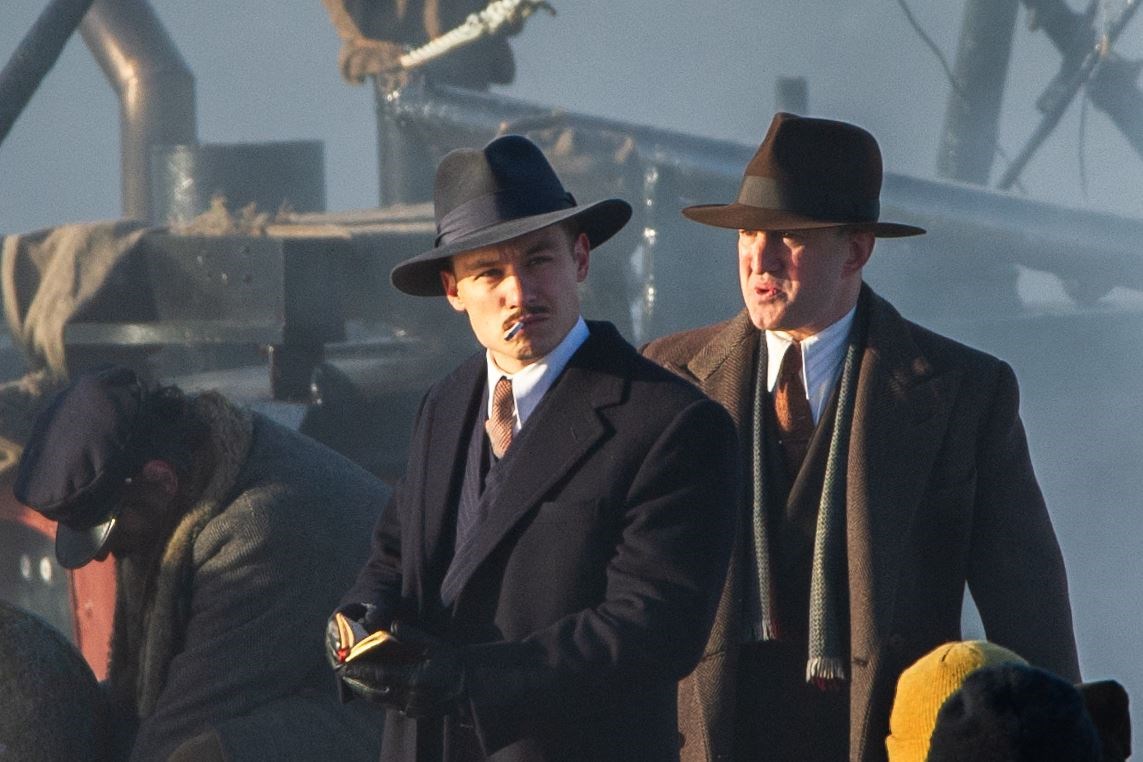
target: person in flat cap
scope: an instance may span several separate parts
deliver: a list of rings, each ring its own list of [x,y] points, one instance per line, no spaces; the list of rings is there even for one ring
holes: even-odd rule
[[[408,294],[439,298],[466,315],[482,350],[428,390],[415,424],[407,469],[375,531],[372,555],[340,611],[372,631],[384,629],[416,653],[410,662],[407,648],[341,664],[337,635],[331,627],[331,659],[346,689],[384,707],[383,760],[668,760],[678,757],[675,685],[698,661],[707,637],[729,558],[738,467],[733,425],[727,413],[692,386],[641,357],[610,324],[583,320],[577,287],[588,275],[589,256],[628,221],[632,209],[618,198],[580,205],[564,187],[540,150],[525,138],[508,134],[479,149],[461,149],[444,156],[436,173],[434,203],[438,235],[433,248],[394,267],[392,285]]]
[[[966,582],[980,611],[987,639],[1071,680],[1079,679],[1070,607],[1061,553],[1030,461],[1013,371],[1006,363],[909,322],[863,281],[876,239],[921,235],[922,228],[880,219],[881,152],[870,132],[846,122],[777,113],[744,175],[736,200],[685,208],[683,214],[696,222],[737,231],[737,268],[745,309],[728,321],[661,338],[644,347],[644,354],[678,373],[724,405],[737,422],[748,476],[739,507],[740,534],[705,658],[679,688],[684,759],[883,760],[896,678],[907,666],[942,643],[958,640]]]
[[[368,553],[367,534],[391,491],[380,481],[327,448],[209,391],[190,397],[174,386],[152,388],[126,367],[109,366],[77,376],[54,397],[36,419],[16,470],[13,493],[24,504],[56,522],[56,556],[70,570],[112,556],[116,571],[116,598],[107,687],[114,738],[107,759],[156,760],[370,760],[377,756],[377,733],[369,713],[343,705],[328,677],[319,629]]]

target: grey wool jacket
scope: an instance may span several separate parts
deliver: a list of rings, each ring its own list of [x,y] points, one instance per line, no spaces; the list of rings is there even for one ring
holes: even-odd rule
[[[134,734],[130,760],[163,760],[184,741],[209,731],[216,734],[230,760],[375,760],[378,744],[376,721],[356,707],[341,704],[325,658],[322,640],[326,618],[366,557],[371,526],[390,495],[386,485],[330,449],[258,415],[241,410],[215,393],[195,397],[196,410],[210,422],[213,469],[197,502],[188,508],[160,556],[147,561],[124,559],[117,563],[117,598],[109,680],[112,701],[127,720],[127,738]]]

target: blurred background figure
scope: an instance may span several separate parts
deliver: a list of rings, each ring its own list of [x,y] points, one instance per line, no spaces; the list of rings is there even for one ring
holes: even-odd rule
[[[341,74],[348,82],[361,83],[368,76],[392,73],[398,66],[398,59],[408,49],[422,45],[458,26],[471,14],[481,11],[488,4],[482,0],[322,0],[343,44],[338,54]],[[495,36],[475,43],[466,49],[429,65],[428,71],[437,81],[474,89],[486,89],[493,84],[510,84],[515,77],[515,66],[511,47],[503,37]]]
[[[1041,669],[1021,664],[1002,664],[980,669],[967,677],[959,690],[951,696],[939,712],[932,736],[927,762],[1099,762],[1103,759],[1098,733],[1078,690],[1060,677]]]
[[[939,712],[950,696],[957,692],[970,675],[983,668],[1007,664],[1028,665],[1024,659],[1010,650],[984,640],[947,642],[922,657],[902,673],[898,683],[890,720],[890,734],[886,740],[889,762],[924,762],[928,757],[930,741]],[[1131,737],[1128,694],[1119,682],[1109,679],[1083,683],[1076,686],[1100,738],[1103,762],[1122,762],[1131,756]]]
[[[365,557],[369,530],[389,494],[384,484],[334,452],[212,392],[187,397],[176,387],[148,388],[132,370],[115,366],[81,375],[53,399],[37,419],[22,455],[13,487],[14,498],[56,523],[55,550],[59,565],[71,570],[114,555],[116,574],[116,599],[108,685],[113,727],[113,758],[140,760],[311,760],[315,759],[368,760],[377,756],[377,732],[369,718],[340,705],[323,660],[319,627]]]
[[[0,762],[103,762],[111,758],[105,755],[107,735],[107,705],[93,674],[77,650],[54,628],[33,615],[0,601]]]
[[[945,643],[922,657],[902,673],[898,681],[890,719],[890,734],[885,741],[890,762],[924,762],[929,751],[929,741],[938,712],[949,696],[958,690],[967,676],[982,667],[1006,663],[1027,664],[1024,659],[1010,650],[986,641],[975,640]]]

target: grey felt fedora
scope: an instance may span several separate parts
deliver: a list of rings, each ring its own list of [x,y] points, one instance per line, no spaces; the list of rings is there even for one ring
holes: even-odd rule
[[[517,135],[507,135],[494,140],[481,149],[457,149],[447,154],[438,165],[434,187],[434,213],[437,233],[433,249],[399,263],[391,272],[391,283],[402,292],[417,296],[442,296],[443,292],[439,272],[453,255],[501,243],[567,220],[576,220],[593,248],[605,242],[626,224],[632,213],[630,205],[621,199],[612,198],[581,206],[564,187],[540,149],[527,138]]]

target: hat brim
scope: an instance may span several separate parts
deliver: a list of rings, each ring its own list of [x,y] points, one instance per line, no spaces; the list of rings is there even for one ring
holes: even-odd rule
[[[625,226],[632,214],[632,207],[625,201],[613,197],[589,205],[572,207],[498,223],[404,261],[395,266],[390,274],[391,283],[400,291],[415,296],[443,296],[444,292],[439,273],[451,256],[506,242],[557,223],[572,220],[578,221],[592,248],[600,246]]]
[[[75,529],[62,524],[57,524],[55,546],[57,559],[61,566],[70,570],[77,569],[89,563],[105,549],[117,521],[117,515],[113,515],[105,521],[87,529]]]
[[[844,226],[872,232],[878,237],[904,237],[925,234],[926,229],[906,224],[876,221],[828,220],[816,219],[786,211],[769,209],[738,203],[721,205],[711,204],[690,206],[683,209],[682,214],[689,219],[704,224],[724,228],[754,230],[809,230]]]

